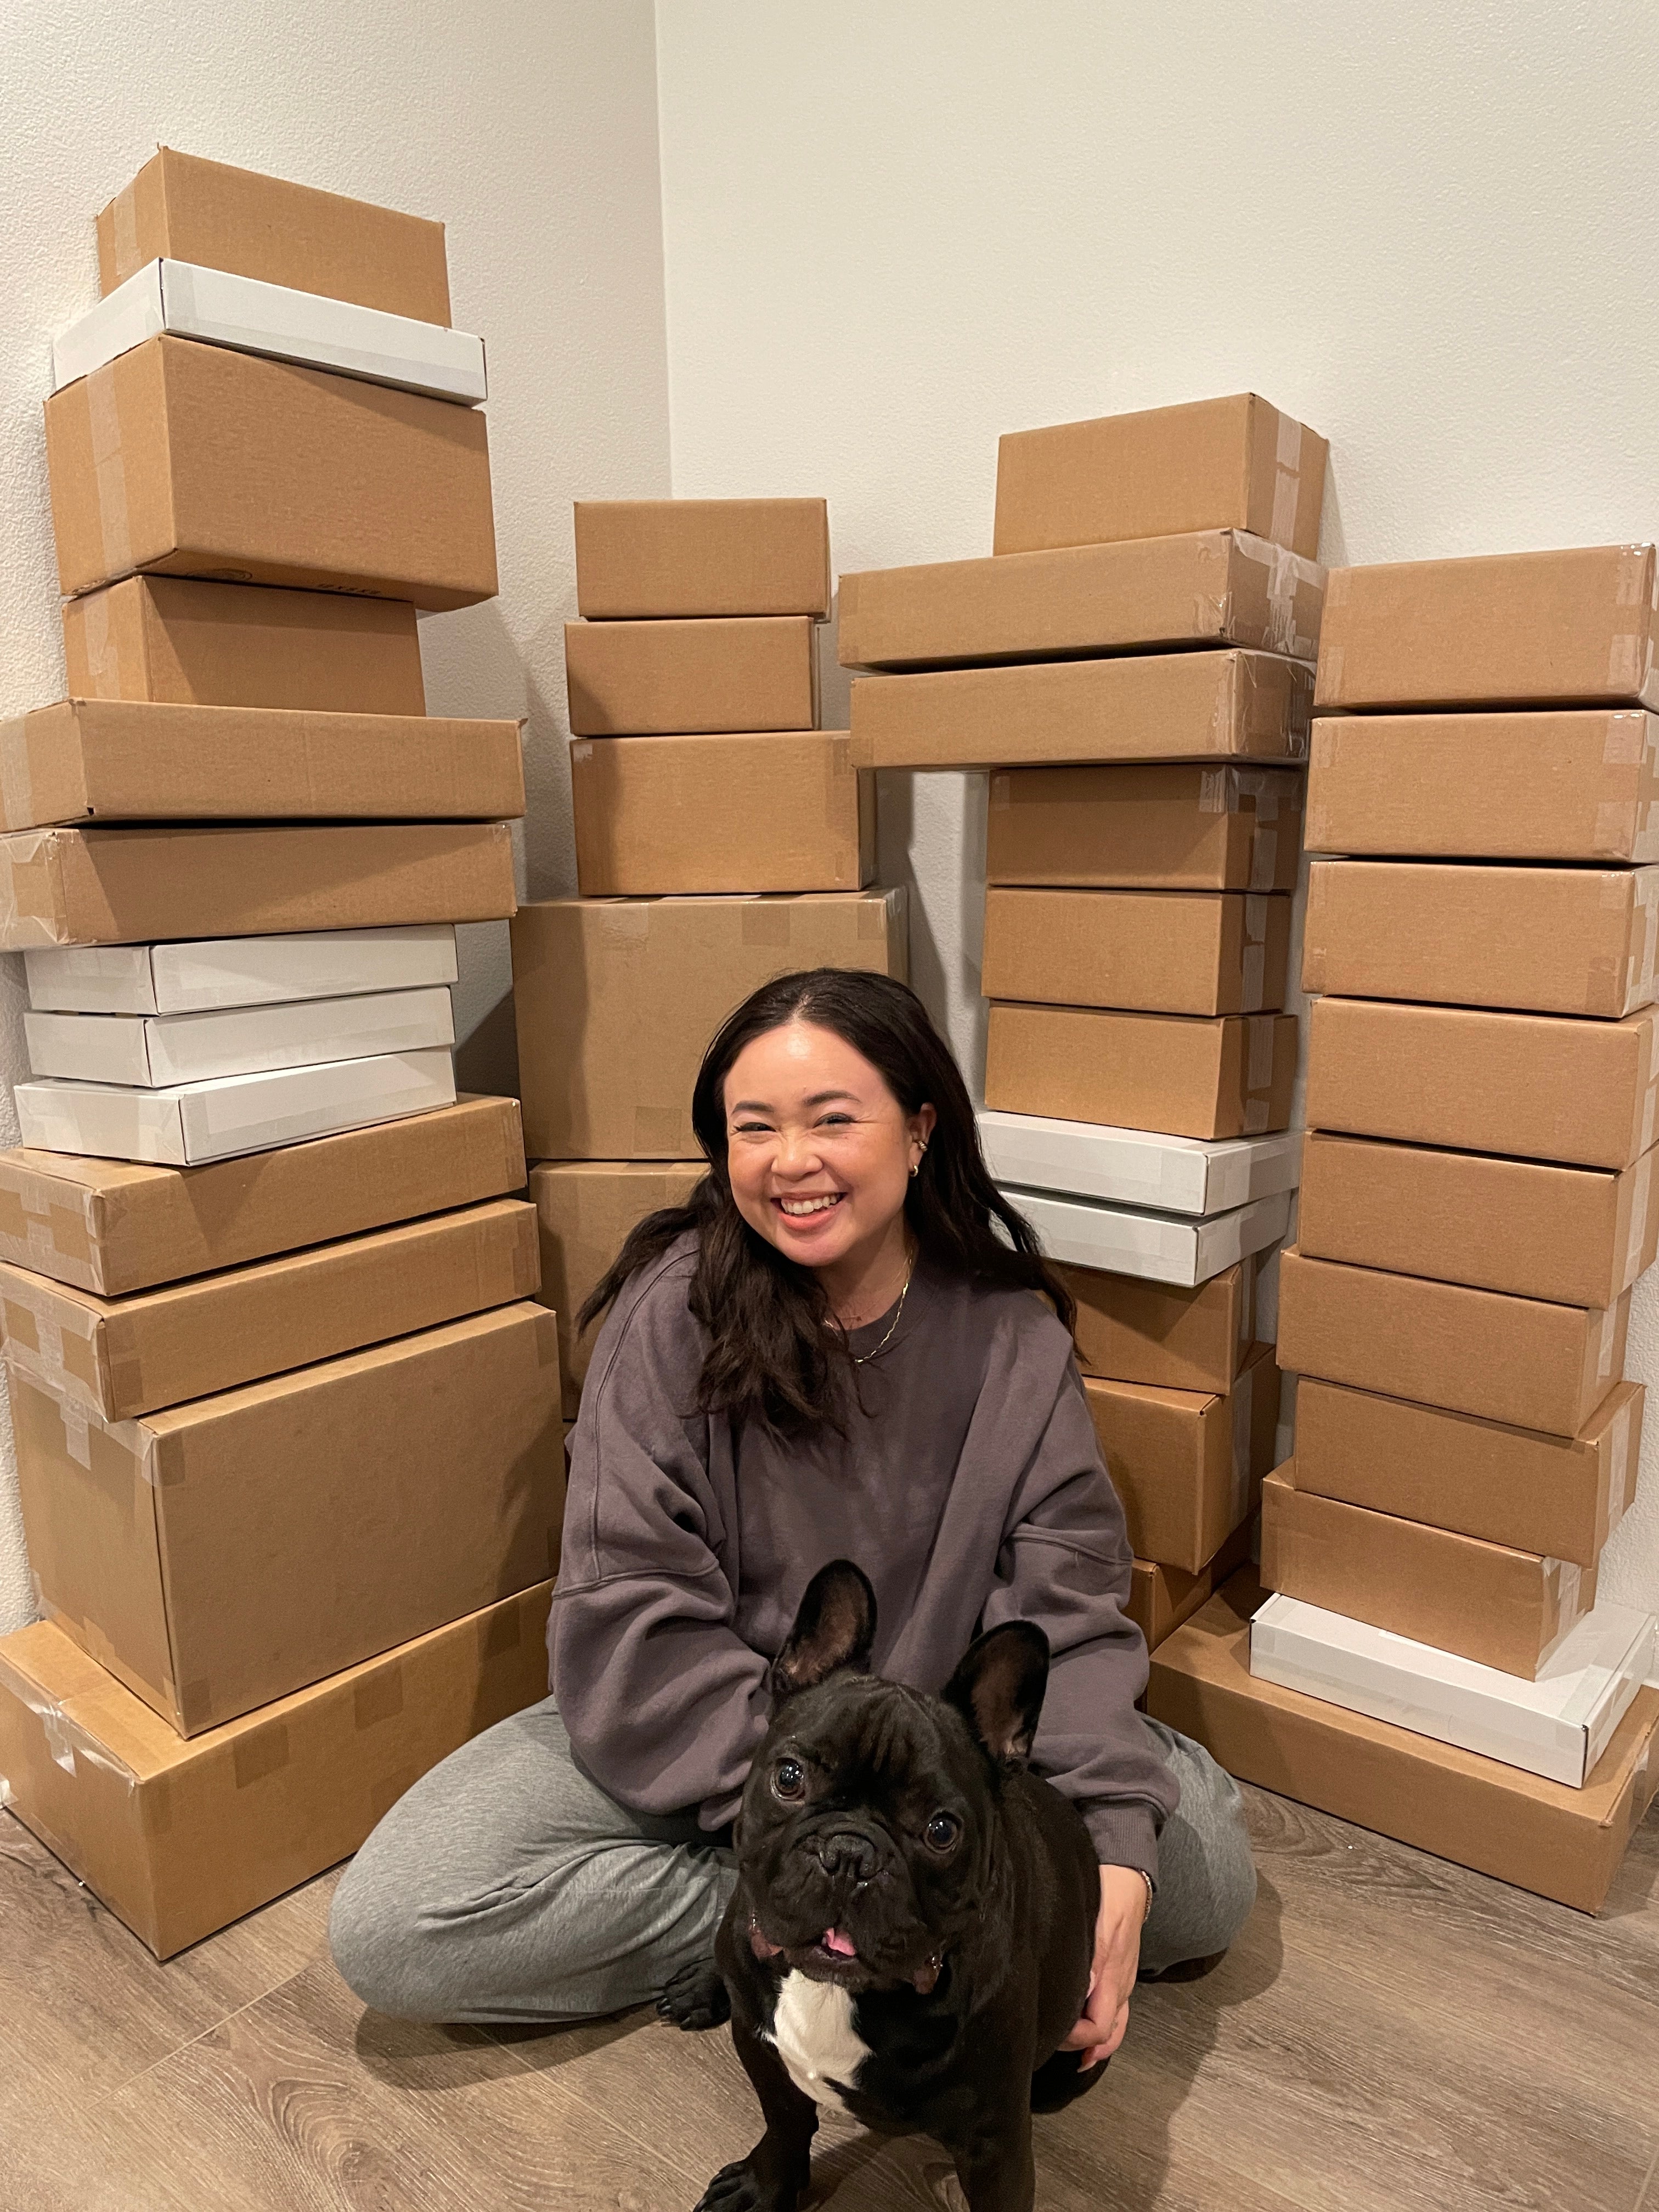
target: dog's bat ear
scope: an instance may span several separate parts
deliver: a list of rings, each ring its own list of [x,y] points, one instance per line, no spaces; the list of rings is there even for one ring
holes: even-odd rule
[[[867,1671],[873,1644],[876,1624],[876,1597],[870,1582],[855,1564],[843,1559],[828,1563],[812,1577],[801,1601],[792,1631],[771,1669],[771,1689],[778,1701],[817,1685],[842,1668]]]
[[[945,1700],[960,1711],[978,1742],[997,1765],[1014,1766],[1023,1765],[1030,1754],[1043,1701],[1049,1663],[1049,1644],[1042,1630],[1030,1622],[1014,1620],[981,1635],[969,1648],[942,1693]]]

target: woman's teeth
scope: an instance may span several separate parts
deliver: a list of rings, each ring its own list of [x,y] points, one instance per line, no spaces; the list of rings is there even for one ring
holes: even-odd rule
[[[843,1194],[832,1194],[815,1197],[793,1200],[781,1198],[779,1201],[781,1210],[787,1215],[793,1217],[805,1216],[829,1209],[839,1203]]]

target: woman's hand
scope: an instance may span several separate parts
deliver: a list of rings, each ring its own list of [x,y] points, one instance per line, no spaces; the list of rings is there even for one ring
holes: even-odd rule
[[[1095,1930],[1093,1967],[1084,2015],[1064,2040],[1060,2048],[1080,2051],[1085,2071],[1115,2052],[1127,2031],[1129,2002],[1138,1972],[1141,1929],[1150,1908],[1151,1893],[1142,1873],[1133,1868],[1103,1864],[1100,1869],[1101,1899]]]

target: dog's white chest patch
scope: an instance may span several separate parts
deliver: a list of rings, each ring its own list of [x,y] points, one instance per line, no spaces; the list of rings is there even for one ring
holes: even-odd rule
[[[846,2111],[841,2091],[856,2087],[860,2067],[872,2054],[854,2027],[852,1996],[840,1984],[813,1980],[796,1969],[785,1975],[778,1996],[769,2037],[797,2087],[820,2106]]]

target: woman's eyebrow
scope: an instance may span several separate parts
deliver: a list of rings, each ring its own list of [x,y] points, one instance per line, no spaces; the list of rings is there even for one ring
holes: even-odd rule
[[[856,1104],[859,1101],[859,1094],[842,1090],[828,1090],[808,1097],[803,1103],[806,1108],[816,1108],[836,1100],[846,1100]],[[772,1114],[775,1110],[769,1103],[752,1100],[741,1100],[730,1104],[726,1111],[732,1116],[746,1113]]]

